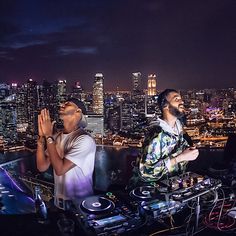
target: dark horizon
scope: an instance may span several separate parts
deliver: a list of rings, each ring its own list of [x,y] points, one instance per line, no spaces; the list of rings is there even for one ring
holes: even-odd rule
[[[125,1],[96,0],[84,1],[73,0],[69,1],[59,0],[54,4],[45,0],[0,2],[0,9],[1,16],[0,25],[0,82],[10,83],[15,82],[24,83],[30,78],[41,84],[43,79],[51,82],[60,79],[66,79],[70,87],[74,82],[79,81],[84,89],[88,91],[92,89],[93,80],[96,73],[103,73],[104,79],[105,91],[116,90],[117,86],[121,90],[131,90],[131,77],[133,72],[141,71],[144,84],[147,79],[147,74],[157,73],[157,87],[159,91],[168,87],[179,89],[229,88],[234,86],[235,67],[234,63],[235,47],[233,40],[235,13],[233,8],[234,0],[205,0],[193,1],[183,0],[175,1],[165,0],[135,1],[131,0]]]

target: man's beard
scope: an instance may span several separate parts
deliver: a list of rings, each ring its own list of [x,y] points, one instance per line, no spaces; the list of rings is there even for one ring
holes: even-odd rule
[[[169,105],[169,112],[174,116],[179,119],[183,118],[185,116],[185,112],[184,111],[180,112],[182,111],[179,111],[179,109],[170,104]]]

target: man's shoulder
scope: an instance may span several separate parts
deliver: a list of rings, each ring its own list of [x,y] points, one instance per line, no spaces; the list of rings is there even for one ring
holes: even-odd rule
[[[158,135],[162,132],[163,132],[163,131],[162,127],[157,124],[158,125],[154,125],[148,128],[146,132],[146,136],[148,137],[152,137],[153,138]]]
[[[146,131],[144,143],[143,147],[144,147],[148,145],[163,132],[163,129],[158,125],[154,125],[151,127],[149,127]]]
[[[94,143],[95,145],[95,140],[94,139],[90,134],[86,133],[85,133],[83,134],[82,134],[76,138],[76,141],[81,142],[87,142],[93,144]]]
[[[81,135],[74,139],[72,145],[72,149],[73,147],[75,151],[76,149],[80,151],[81,152],[86,152],[86,154],[89,150],[89,153],[94,153],[96,150],[96,144],[94,140],[90,135],[84,134],[82,135]]]

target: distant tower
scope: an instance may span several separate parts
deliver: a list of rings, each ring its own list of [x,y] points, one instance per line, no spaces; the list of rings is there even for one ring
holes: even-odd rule
[[[28,126],[29,122],[28,112],[27,95],[27,88],[28,88],[27,84],[22,85],[24,86],[17,86],[16,99],[17,118],[17,125],[20,127],[25,127],[25,130]]]
[[[57,87],[57,99],[58,103],[61,103],[66,101],[67,97],[67,91],[66,84],[67,84],[66,80],[58,80]]]
[[[84,101],[85,97],[85,95],[79,81],[77,81],[73,87],[72,90],[72,97],[74,97],[80,100]]]
[[[104,77],[102,73],[97,73],[95,76],[95,78],[93,86],[93,111],[96,115],[97,114],[103,115],[104,111]]]
[[[15,96],[10,96],[5,99],[1,100],[0,101],[0,118],[1,116],[0,123],[0,134],[2,140],[2,138],[9,144],[13,143],[18,140],[17,127],[17,118],[16,107]]]
[[[24,104],[25,107],[26,105],[27,111],[26,115],[28,119],[28,131],[30,134],[34,134],[37,132],[36,128],[37,124],[36,117],[35,119],[37,112],[37,83],[31,79],[28,79],[27,83],[25,84],[26,88],[26,104]]]
[[[133,91],[134,93],[137,92],[141,91],[141,73],[139,72],[134,72],[136,73],[132,73],[132,79],[133,87]]]
[[[3,83],[0,83],[0,100],[4,99],[5,97],[9,96],[9,92],[10,88],[7,84]]]
[[[152,74],[148,75],[148,96],[155,96],[157,93],[157,85],[156,76],[155,74]]]

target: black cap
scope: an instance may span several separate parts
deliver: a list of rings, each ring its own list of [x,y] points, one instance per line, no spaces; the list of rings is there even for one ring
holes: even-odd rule
[[[83,102],[75,98],[70,98],[66,101],[71,102],[72,102],[76,105],[77,105],[78,108],[80,108],[83,114],[86,115],[86,108]]]

